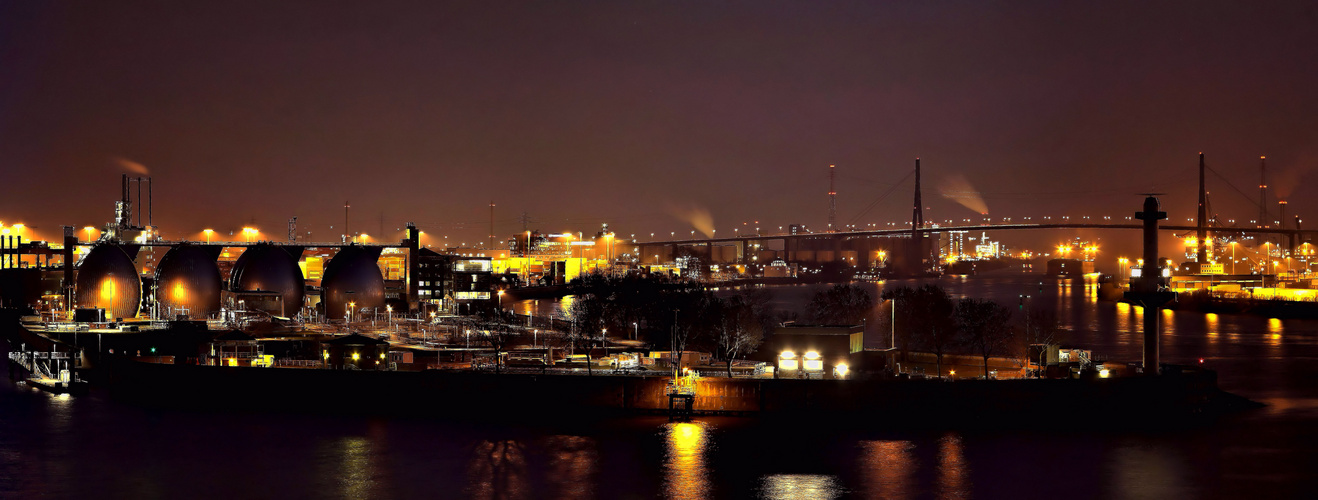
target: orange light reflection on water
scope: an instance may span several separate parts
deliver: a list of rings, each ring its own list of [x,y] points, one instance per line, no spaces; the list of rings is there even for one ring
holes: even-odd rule
[[[598,464],[597,442],[592,438],[580,436],[553,436],[548,439],[543,448],[552,451],[551,474],[546,478],[557,485],[557,498],[571,499],[576,498],[588,498],[593,496]]]
[[[863,476],[869,480],[868,489],[872,498],[913,498],[912,479],[915,468],[913,453],[914,444],[909,441],[870,441],[861,443],[864,450]]]
[[[939,440],[938,488],[939,498],[947,499],[962,498],[970,498],[969,481],[969,468],[965,459],[960,435],[948,434]]]
[[[761,493],[761,498],[772,499],[811,499],[811,500],[836,498],[842,493],[835,477],[827,475],[807,474],[775,474],[764,478]]]
[[[1280,346],[1283,333],[1284,333],[1284,326],[1282,320],[1275,318],[1270,318],[1268,321],[1268,331],[1267,342],[1269,346],[1275,347]]]
[[[666,424],[667,455],[665,464],[666,476],[666,497],[676,499],[700,499],[708,497],[709,485],[709,477],[705,461],[705,453],[708,444],[706,424],[702,422],[693,423],[674,423]]]

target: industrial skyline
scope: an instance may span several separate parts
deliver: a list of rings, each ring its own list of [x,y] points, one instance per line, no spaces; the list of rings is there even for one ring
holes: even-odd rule
[[[148,171],[158,183],[156,225],[184,237],[208,227],[224,233],[252,225],[279,237],[291,216],[317,240],[341,230],[340,203],[350,199],[352,232],[394,232],[407,220],[472,246],[488,237],[488,204],[496,203],[496,234],[515,233],[525,211],[546,231],[589,231],[606,222],[636,233],[690,231],[693,213],[728,231],[750,220],[773,226],[801,223],[822,229],[829,223],[829,165],[836,165],[838,225],[905,221],[909,189],[898,185],[917,156],[924,160],[928,221],[974,218],[982,205],[992,217],[1125,216],[1140,192],[1160,192],[1173,221],[1195,216],[1195,152],[1206,151],[1209,166],[1225,178],[1208,178],[1216,212],[1253,215],[1259,155],[1267,155],[1272,196],[1288,198],[1290,214],[1310,213],[1318,100],[1308,91],[1318,80],[1312,36],[1315,8],[1308,4],[1230,5],[1115,3],[1091,6],[971,2],[934,5],[655,4],[463,6],[401,3],[396,11],[288,3],[151,7],[131,2],[111,6],[18,4],[0,7],[0,63],[11,70],[0,89],[0,163],[11,187],[0,202],[0,221],[25,223],[42,235],[61,225],[100,225],[118,173]]]

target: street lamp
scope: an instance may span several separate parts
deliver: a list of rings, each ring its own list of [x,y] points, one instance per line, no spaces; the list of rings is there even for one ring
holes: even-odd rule
[[[211,242],[211,237],[214,231],[211,229],[204,229],[203,232],[205,236],[206,240],[208,244]]]
[[[634,335],[632,340],[636,340],[639,336],[639,329],[638,324],[637,322],[633,322],[634,330]]]
[[[91,226],[87,226],[83,228],[85,229],[84,230],[87,234],[87,239],[90,243],[92,236],[91,234],[94,229],[95,228]]]

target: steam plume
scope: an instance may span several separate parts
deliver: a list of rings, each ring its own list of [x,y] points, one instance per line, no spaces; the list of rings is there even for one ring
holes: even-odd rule
[[[129,172],[138,175],[149,175],[149,170],[144,165],[125,158],[116,158],[116,163]]]
[[[692,205],[686,208],[674,206],[669,206],[669,212],[675,217],[690,224],[695,230],[707,237],[713,237],[714,224],[712,216],[709,211],[699,206]]]
[[[988,214],[988,208],[980,193],[976,191],[965,176],[961,174],[953,174],[942,179],[940,193],[943,197],[954,201],[979,214]]]

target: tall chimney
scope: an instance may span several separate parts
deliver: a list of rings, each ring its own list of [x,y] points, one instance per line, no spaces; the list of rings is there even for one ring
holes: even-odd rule
[[[1204,273],[1203,267],[1207,262],[1207,234],[1206,225],[1207,221],[1206,198],[1207,194],[1205,184],[1205,167],[1204,152],[1199,152],[1199,197],[1197,217],[1197,249],[1196,260],[1199,268],[1198,273]]]
[[[922,211],[921,186],[921,178],[920,159],[916,157],[915,166],[915,185],[914,202],[912,226],[913,232],[912,231],[913,238],[919,234],[916,230],[922,228],[924,221]]]
[[[829,168],[830,183],[829,190],[829,201],[828,226],[828,232],[834,232],[837,230],[835,226],[836,222],[836,202],[835,179],[835,165],[830,165]]]
[[[1266,156],[1260,156],[1260,199],[1259,204],[1260,210],[1258,220],[1258,227],[1263,228],[1268,226],[1266,208],[1267,203],[1266,192]]]

